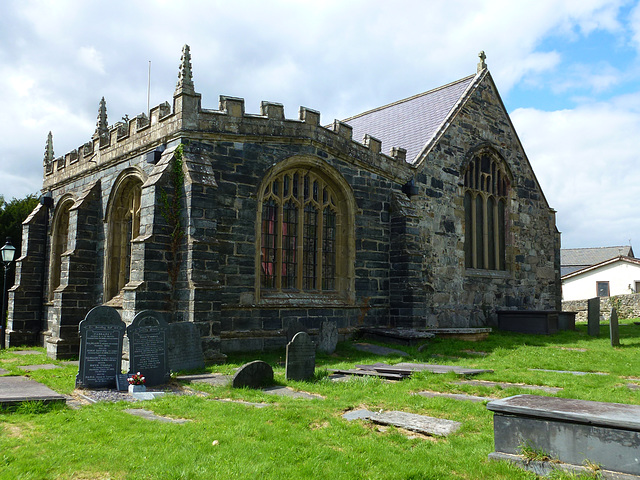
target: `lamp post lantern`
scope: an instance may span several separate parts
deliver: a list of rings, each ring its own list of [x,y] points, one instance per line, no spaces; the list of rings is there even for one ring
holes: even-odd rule
[[[7,275],[10,267],[14,260],[16,248],[11,243],[11,238],[7,236],[5,245],[0,250],[1,258],[4,268],[4,276],[2,310],[2,316],[0,319],[0,349],[4,349],[5,347],[6,328],[7,304],[7,292],[8,288],[7,281]]]

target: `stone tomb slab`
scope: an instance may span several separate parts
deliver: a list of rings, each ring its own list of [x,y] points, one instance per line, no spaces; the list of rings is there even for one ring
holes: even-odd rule
[[[558,373],[571,374],[576,376],[591,375],[608,375],[608,373],[602,372],[595,372],[573,371],[556,370],[542,369],[536,369],[530,368],[527,370],[532,371],[536,371],[554,373]]]
[[[357,350],[382,356],[399,356],[404,357],[409,356],[406,352],[391,348],[367,343],[356,343],[353,347]]]
[[[154,412],[148,410],[135,408],[137,409],[126,409],[122,411],[138,417],[148,420],[157,421],[165,423],[170,423],[183,424],[191,420],[185,419],[175,419],[156,415]]]
[[[537,385],[520,384],[504,382],[499,382],[476,380],[461,380],[452,383],[462,385],[468,385],[492,388],[499,387],[503,389],[510,388],[519,388],[529,390],[543,391],[544,392],[553,394],[563,390],[562,388],[558,387],[541,386]]]
[[[569,464],[582,465],[587,461],[600,465],[604,469],[640,476],[640,406],[531,395],[519,395],[487,403],[487,408],[494,412],[494,440],[496,453],[517,454],[524,441],[537,450],[544,450],[552,457]]]
[[[35,381],[21,376],[9,376],[5,377],[0,377],[0,406],[8,406],[30,401],[40,401],[45,403],[58,402],[66,402],[66,397]]]
[[[425,391],[421,391],[416,393],[419,395],[428,398],[444,398],[456,400],[469,401],[476,403],[482,403],[482,402],[495,400],[495,398],[463,394],[445,393],[439,392]]]
[[[36,350],[18,350],[10,352],[10,353],[18,355],[31,355],[42,354],[45,352],[41,352]]]
[[[177,377],[177,380],[184,381],[191,383],[204,383],[215,386],[226,386],[232,383],[232,376],[215,373],[207,373],[209,374],[204,374],[182,375]]]
[[[398,411],[374,412],[364,409],[348,411],[342,415],[346,420],[350,421],[359,419],[368,420],[381,425],[389,425],[422,434],[432,436],[439,436],[443,437],[455,432],[460,428],[461,423],[459,422],[416,414]]]
[[[167,342],[168,325],[160,313],[149,310],[144,310],[135,316],[130,326],[126,328],[129,341],[130,374],[140,373],[145,377],[147,386],[151,386],[163,384],[169,381],[170,377]]]
[[[0,368],[0,376],[9,374],[11,372],[8,370]]]
[[[36,365],[28,365],[18,366],[18,368],[24,371],[46,370],[58,369],[62,367],[52,364],[38,364]]]
[[[315,370],[315,352],[316,346],[309,336],[306,332],[298,332],[287,345],[286,350],[286,359],[285,376],[287,380],[302,381],[313,378]]]
[[[232,379],[232,386],[235,388],[249,387],[250,388],[259,388],[268,386],[273,384],[274,378],[273,370],[271,366],[265,362],[257,359],[256,361],[250,362],[244,365],[237,370]]]
[[[432,373],[441,374],[452,372],[459,375],[477,375],[483,373],[493,373],[493,370],[487,369],[478,369],[444,365],[413,363],[398,363],[393,367],[404,369],[408,369],[412,371],[427,371]]]
[[[312,394],[305,392],[293,390],[294,389],[287,387],[275,386],[262,389],[265,393],[292,398],[299,398],[308,400],[312,400],[317,399],[322,400],[325,399],[321,396],[316,394]]]
[[[115,309],[107,306],[97,306],[88,312],[85,319],[81,321],[79,326],[80,336],[80,350],[79,371],[76,377],[76,387],[85,388],[114,388],[116,384],[116,375],[121,372],[123,341],[126,326]]]
[[[169,331],[167,343],[169,369],[174,372],[194,370],[203,368],[205,366],[202,348],[202,341],[197,326],[191,322],[180,322],[169,324]]]

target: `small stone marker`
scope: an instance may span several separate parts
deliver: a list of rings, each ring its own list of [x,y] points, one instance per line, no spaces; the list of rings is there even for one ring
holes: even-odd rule
[[[611,312],[610,323],[610,340],[612,346],[620,346],[619,335],[618,313],[616,308],[613,308]]]
[[[152,386],[166,383],[170,378],[167,348],[167,337],[168,325],[160,314],[146,309],[136,315],[132,323],[127,329],[127,335],[129,339],[130,373],[140,372],[146,379],[146,386]]]
[[[121,366],[123,339],[126,326],[115,309],[107,306],[98,306],[89,311],[86,316],[80,323],[79,327],[80,335],[80,350],[79,371],[76,377],[76,386],[87,388],[113,388],[116,383],[116,375],[121,372]]]
[[[329,321],[324,321],[321,325],[319,333],[319,338],[318,351],[323,353],[330,354],[334,353],[337,345],[338,339],[338,332],[337,327],[335,322]]]
[[[169,323],[168,340],[167,344],[168,350],[168,357],[169,369],[175,372],[193,370],[203,368],[205,364],[203,355],[201,338],[197,326],[191,322]]]
[[[593,336],[599,336],[600,320],[600,297],[596,297],[588,300],[588,335]]]
[[[271,385],[273,382],[274,376],[272,367],[264,361],[257,360],[241,366],[232,378],[232,387],[237,388],[247,387],[254,388],[258,388]]]
[[[287,380],[307,380],[313,377],[315,369],[315,343],[311,341],[309,335],[305,332],[298,332],[293,338],[286,348],[286,359],[285,376]]]

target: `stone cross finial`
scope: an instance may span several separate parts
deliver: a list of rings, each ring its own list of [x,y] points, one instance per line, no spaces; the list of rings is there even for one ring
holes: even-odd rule
[[[182,50],[181,63],[179,68],[178,81],[176,87],[176,93],[182,92],[187,93],[195,93],[193,80],[192,77],[192,71],[190,50],[189,46],[185,44]]]
[[[52,133],[51,130],[48,134],[44,157],[44,166],[46,167],[53,162],[54,157],[53,144]]]
[[[108,133],[108,126],[107,117],[106,102],[104,97],[102,97],[101,101],[100,101],[96,127],[96,132],[100,137],[104,134]]]
[[[477,72],[479,73],[483,70],[487,68],[487,66],[485,62],[486,56],[484,51],[480,51],[478,55],[480,59],[477,66]]]

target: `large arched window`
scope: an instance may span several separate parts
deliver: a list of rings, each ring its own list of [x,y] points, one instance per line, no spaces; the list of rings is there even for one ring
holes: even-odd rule
[[[353,234],[348,234],[353,228],[353,200],[348,186],[340,176],[341,182],[328,173],[328,169],[314,168],[303,161],[286,168],[281,168],[267,176],[260,190],[258,237],[260,241],[259,257],[257,261],[259,290],[261,297],[296,294],[332,294],[348,299],[353,277]]]
[[[140,213],[142,180],[135,174],[127,174],[121,178],[114,188],[107,220],[108,228],[108,242],[106,262],[105,301],[114,298],[130,280],[131,264],[131,253],[132,241],[140,234]]]
[[[73,206],[74,202],[71,198],[61,199],[58,205],[54,219],[52,223],[51,250],[50,276],[49,287],[49,300],[53,300],[54,293],[55,289],[59,287],[61,283],[61,271],[62,255],[68,248],[69,220],[71,207]]]
[[[474,156],[464,175],[465,244],[465,264],[467,268],[494,270],[506,270],[506,223],[507,201],[510,184],[509,177],[503,161],[495,155],[485,151]]]

